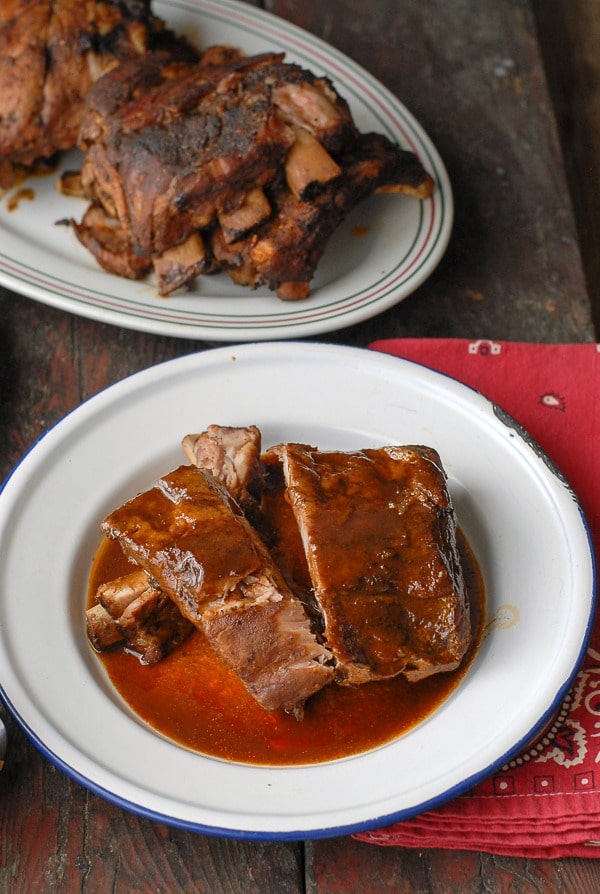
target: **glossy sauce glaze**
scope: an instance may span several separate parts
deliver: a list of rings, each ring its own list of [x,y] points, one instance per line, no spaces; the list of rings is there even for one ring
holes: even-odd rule
[[[459,666],[471,642],[469,611],[462,584],[455,539],[456,525],[441,459],[436,451],[426,446],[394,446],[348,452],[325,451],[301,444],[287,443],[274,448],[281,463],[268,465],[266,497],[290,506],[294,516],[286,528],[293,526],[304,543],[303,555],[324,624],[324,637],[336,658],[336,676],[351,685],[391,678],[402,672],[412,681]],[[275,524],[274,539],[276,544],[282,527]]]
[[[195,632],[173,653],[153,667],[142,666],[136,657],[121,651],[105,652],[98,655],[114,687],[131,709],[160,734],[187,748],[228,760],[259,765],[296,765],[330,761],[375,748],[401,735],[419,723],[445,701],[464,676],[480,641],[484,611],[484,589],[478,564],[463,536],[459,538],[461,558],[472,608],[473,642],[466,659],[458,670],[433,676],[417,683],[409,683],[402,675],[390,680],[364,684],[355,688],[332,685],[326,687],[308,701],[302,722],[282,712],[269,712],[260,707],[246,691],[237,676],[220,662],[200,632]],[[101,545],[94,561],[90,578],[90,605],[98,585],[131,571],[131,566],[115,542],[106,540]]]

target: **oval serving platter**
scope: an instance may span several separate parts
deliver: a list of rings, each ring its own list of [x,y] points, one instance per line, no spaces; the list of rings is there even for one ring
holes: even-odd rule
[[[0,675],[2,696],[13,716],[45,756],[79,783],[124,808],[165,823],[210,834],[257,839],[299,839],[363,831],[414,815],[466,790],[517,751],[547,722],[561,701],[583,655],[594,609],[595,572],[587,525],[570,487],[528,437],[489,401],[466,386],[412,362],[356,348],[288,342],[217,348],[150,368],[116,384],[85,402],[46,433],[14,469],[0,495]],[[84,616],[89,570],[99,541],[99,522],[108,512],[181,462],[180,438],[213,422],[226,425],[257,424],[266,444],[297,439],[327,449],[350,449],[394,443],[426,443],[440,451],[459,521],[479,561],[486,586],[488,619],[511,610],[513,625],[491,625],[461,685],[430,717],[394,742],[361,755],[323,764],[288,767],[259,767],[230,763],[186,750],[152,731],[119,698],[85,639]]]

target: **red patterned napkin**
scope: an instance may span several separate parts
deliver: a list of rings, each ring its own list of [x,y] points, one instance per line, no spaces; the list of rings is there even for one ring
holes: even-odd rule
[[[386,828],[354,836],[358,839],[376,844],[483,851],[497,854],[541,858],[573,856],[600,857],[600,621],[598,617],[582,667],[553,724],[534,745],[474,789],[435,810]],[[566,476],[578,497],[589,522],[597,554],[600,558],[600,344],[550,345],[453,339],[400,339],[376,342],[370,348],[410,359],[464,381],[498,404],[524,426]]]

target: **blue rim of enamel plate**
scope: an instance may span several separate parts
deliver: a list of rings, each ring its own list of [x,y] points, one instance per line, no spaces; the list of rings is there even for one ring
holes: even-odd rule
[[[588,606],[585,623],[579,632],[580,648],[570,658],[570,669],[561,682],[555,684],[554,695],[542,714],[519,736],[517,741],[484,766],[467,775],[442,792],[404,808],[354,822],[284,830],[238,829],[192,821],[139,804],[91,779],[51,749],[29,724],[11,698],[10,690],[0,687],[0,695],[10,714],[32,743],[51,763],[92,792],[134,814],[178,828],[205,834],[247,840],[305,840],[364,832],[396,823],[437,807],[465,792],[506,763],[525,748],[546,726],[559,709],[583,659],[592,629],[596,605],[597,570],[590,530],[578,500],[562,474],[521,426],[500,408],[469,387],[442,373],[432,371],[414,362],[372,353],[363,349],[320,344],[287,343],[241,345],[233,349],[220,348],[166,362],[128,377],[87,400],[69,413],[36,441],[6,478],[0,490],[0,530],[3,525],[3,498],[10,489],[15,477],[28,463],[43,460],[46,445],[68,426],[76,426],[83,413],[89,414],[98,404],[98,411],[127,392],[134,394],[161,374],[207,362],[221,363],[223,358],[239,360],[275,355],[283,348],[294,363],[295,355],[318,364],[320,357],[348,360],[348,369],[365,361],[365,354],[382,369],[384,376],[398,365],[418,377],[425,376],[442,389],[448,387],[462,399],[470,393],[479,403],[478,412],[494,426],[505,427],[517,449],[524,448],[551,488],[566,492],[576,508],[587,547],[585,558],[589,572],[589,592],[580,594],[584,606]]]

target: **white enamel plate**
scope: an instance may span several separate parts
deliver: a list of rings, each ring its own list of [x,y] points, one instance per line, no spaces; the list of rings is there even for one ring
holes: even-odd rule
[[[19,724],[52,762],[94,792],[139,814],[183,828],[243,838],[308,838],[364,830],[414,815],[464,791],[522,747],[558,707],[582,657],[594,608],[594,568],[587,527],[576,499],[562,477],[516,425],[479,394],[453,380],[411,362],[360,349],[290,342],[218,348],[153,367],[118,383],[84,403],[41,438],[10,475],[0,495],[0,671],[3,699]],[[362,755],[319,765],[267,768],[236,764],[190,752],[150,730],[119,698],[85,639],[84,616],[88,575],[99,537],[99,522],[109,511],[181,463],[180,439],[215,422],[227,425],[256,423],[262,430],[265,446],[291,439],[340,450],[395,443],[425,443],[440,451],[460,522],[479,560],[487,589],[488,632],[471,667],[454,693],[424,722],[394,742]]]
[[[571,489],[529,438],[491,403],[464,385],[413,363],[360,349],[288,342],[214,349],[159,365],[124,380],[82,404],[44,436],[13,471],[0,494],[0,672],[3,698],[14,717],[43,753],[70,776],[111,801],[150,818],[203,832],[249,838],[303,838],[369,829],[432,807],[469,787],[520,748],[557,708],[582,656],[593,612],[594,568],[587,527]],[[452,696],[424,722],[392,743],[362,755],[321,765],[266,768],[235,764],[190,752],[152,731],[122,702],[87,643],[84,626],[87,579],[99,538],[99,521],[112,509],[181,463],[180,439],[190,431],[198,431],[213,422],[228,425],[255,423],[262,429],[265,446],[289,439],[342,450],[394,443],[426,443],[438,450],[446,467],[458,518],[479,560],[487,589],[488,633],[468,673]]]
[[[399,100],[357,64],[314,36],[260,9],[230,0],[162,0],[152,8],[178,32],[188,35],[198,47],[224,43],[240,47],[249,54],[273,50],[286,52],[286,59],[329,77],[348,102],[361,131],[379,131],[417,154],[438,185],[432,198],[424,202],[402,196],[374,196],[354,210],[330,241],[312,284],[312,295],[304,302],[283,302],[265,288],[254,292],[234,285],[226,274],[199,278],[190,291],[182,291],[166,299],[158,297],[153,280],[134,282],[105,273],[67,227],[54,225],[63,218],[81,219],[86,207],[84,201],[62,197],[55,191],[55,176],[31,179],[0,200],[0,284],[36,300],[82,316],[136,330],[188,338],[230,342],[303,337],[338,329],[375,316],[412,293],[434,270],[446,249],[454,217],[452,194],[444,165],[426,133]],[[60,169],[76,169],[82,161],[76,152],[64,158]],[[31,202],[23,196],[22,189],[30,188],[36,197]]]

